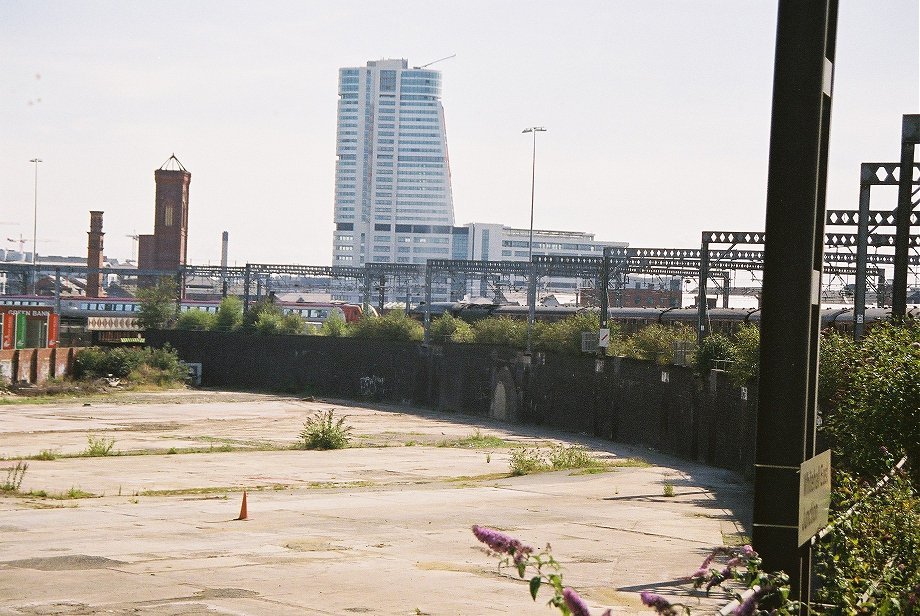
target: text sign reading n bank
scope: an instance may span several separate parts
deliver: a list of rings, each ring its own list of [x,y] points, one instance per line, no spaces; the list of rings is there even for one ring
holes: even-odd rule
[[[802,463],[800,469],[799,509],[798,524],[798,542],[800,546],[807,542],[822,528],[827,525],[828,521],[831,489],[831,450],[826,451]]]

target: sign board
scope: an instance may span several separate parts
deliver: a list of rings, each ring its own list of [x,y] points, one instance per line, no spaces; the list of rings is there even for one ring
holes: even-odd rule
[[[582,352],[589,353],[596,353],[598,346],[598,338],[594,332],[582,332],[582,344],[581,346]]]
[[[15,341],[14,345],[16,349],[22,349],[26,347],[26,339],[27,315],[21,312],[16,314],[15,327]]]
[[[599,339],[598,346],[604,348],[609,347],[610,341],[610,328],[601,328],[599,331]]]
[[[805,544],[822,528],[828,524],[831,488],[831,450],[826,451],[802,463],[800,469],[798,532],[798,546]]]

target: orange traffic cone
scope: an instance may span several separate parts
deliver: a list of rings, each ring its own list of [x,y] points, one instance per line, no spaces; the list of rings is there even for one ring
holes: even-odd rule
[[[245,490],[243,491],[242,502],[239,517],[235,520],[248,520],[247,503],[247,494]]]

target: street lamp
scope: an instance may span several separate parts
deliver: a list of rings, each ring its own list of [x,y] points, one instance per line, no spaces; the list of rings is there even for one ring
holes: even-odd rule
[[[531,353],[531,343],[533,326],[535,318],[535,308],[537,292],[536,289],[536,280],[534,268],[532,260],[533,252],[533,228],[534,206],[535,182],[535,160],[536,136],[538,132],[546,132],[545,127],[539,126],[525,128],[521,133],[533,133],[532,177],[530,219],[530,226],[528,248],[529,274],[528,279],[528,318],[526,348],[526,355],[529,357]]]
[[[528,261],[532,261],[533,231],[534,203],[535,185],[535,160],[536,134],[539,132],[546,132],[546,128],[541,126],[536,126],[532,127],[526,128],[521,133],[532,133],[533,137],[532,174],[531,206],[530,211],[530,224]]]
[[[35,171],[34,174],[34,201],[33,224],[33,247],[32,256],[33,274],[32,289],[34,294],[37,294],[37,220],[37,195],[38,173],[38,164],[42,162],[42,159],[36,157],[28,161],[34,164]]]

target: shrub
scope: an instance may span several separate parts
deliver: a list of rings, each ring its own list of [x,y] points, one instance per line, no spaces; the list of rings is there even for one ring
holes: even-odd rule
[[[430,334],[432,341],[439,342],[444,342],[448,341],[452,342],[461,343],[472,342],[474,338],[472,327],[466,321],[456,318],[446,312],[433,320],[430,325]]]
[[[534,349],[571,354],[582,354],[582,332],[592,332],[596,337],[600,327],[600,314],[592,311],[584,311],[560,321],[549,323],[537,321],[534,325],[532,343]],[[611,330],[611,340],[619,337],[619,327],[612,322],[609,326]]]
[[[510,473],[515,476],[520,476],[549,469],[549,466],[539,448],[529,449],[523,446],[513,448],[510,453],[509,468]]]
[[[175,350],[167,345],[160,349],[129,347],[120,347],[107,351],[97,347],[91,347],[78,351],[74,361],[74,377],[78,379],[91,379],[109,375],[130,380],[137,383],[150,382],[162,385],[184,381],[187,376],[187,368],[179,359]]]
[[[724,335],[718,333],[714,333],[706,337],[699,344],[695,356],[694,367],[698,374],[706,376],[711,369],[720,366],[715,362],[719,362],[730,359],[732,351],[733,343],[731,339]]]
[[[328,318],[324,321],[320,331],[320,335],[335,337],[345,337],[349,335],[349,327],[344,318],[337,312],[332,312]]]
[[[816,557],[816,570],[823,583],[819,585],[817,601],[840,606],[840,613],[914,614],[909,610],[902,611],[896,608],[910,605],[910,594],[920,586],[920,526],[920,502],[907,477],[897,472],[883,489],[872,496],[869,486],[848,473],[835,473],[831,519],[836,518],[852,507],[852,514],[840,520],[818,546]]]
[[[106,357],[106,352],[102,349],[98,347],[88,347],[78,351],[74,359],[73,372],[74,377],[78,379],[95,378],[104,373],[102,367]]]
[[[421,324],[407,316],[403,311],[395,310],[381,317],[376,317],[372,315],[366,315],[360,320],[352,325],[352,337],[410,342],[423,340],[424,332]]]
[[[318,412],[306,420],[299,435],[303,441],[302,449],[328,450],[345,448],[350,438],[351,426],[345,424],[345,417],[335,418],[333,408],[326,412]]]
[[[180,330],[187,330],[204,331],[212,329],[216,316],[203,310],[192,309],[181,313],[176,323],[176,328]]]
[[[692,328],[684,324],[671,325],[651,324],[641,330],[632,336],[625,348],[627,356],[639,359],[654,361],[661,365],[673,364],[674,355],[673,344],[680,342],[696,342],[696,333]]]
[[[754,324],[744,324],[735,334],[734,343],[731,349],[729,365],[727,371],[732,381],[739,386],[744,385],[759,376],[759,361],[760,329]]]
[[[283,316],[281,320],[281,333],[291,335],[302,335],[306,333],[306,326],[304,321],[297,313],[290,313]]]
[[[820,354],[818,390],[819,405],[823,413],[828,412],[838,404],[849,392],[859,355],[856,343],[850,338],[830,329],[823,333],[820,343]]]
[[[558,444],[551,446],[548,457],[550,464],[554,470],[594,468],[598,468],[604,466],[603,461],[599,460],[591,455],[585,447],[578,445],[566,445]]]
[[[855,350],[847,374],[843,379],[838,405],[823,414],[823,427],[828,435],[835,455],[835,464],[863,476],[878,476],[888,468],[886,449],[899,456],[906,453],[913,464],[912,471],[915,483],[920,483],[920,435],[920,323],[911,321],[902,325],[886,324],[874,327]]]
[[[222,299],[211,325],[212,330],[228,332],[237,330],[242,326],[243,320],[243,302],[238,298],[233,296],[229,296]]]
[[[501,345],[521,348],[526,345],[526,338],[527,326],[526,322],[511,319],[507,317],[489,317],[475,322],[472,326],[473,336],[473,341],[477,343]]]

